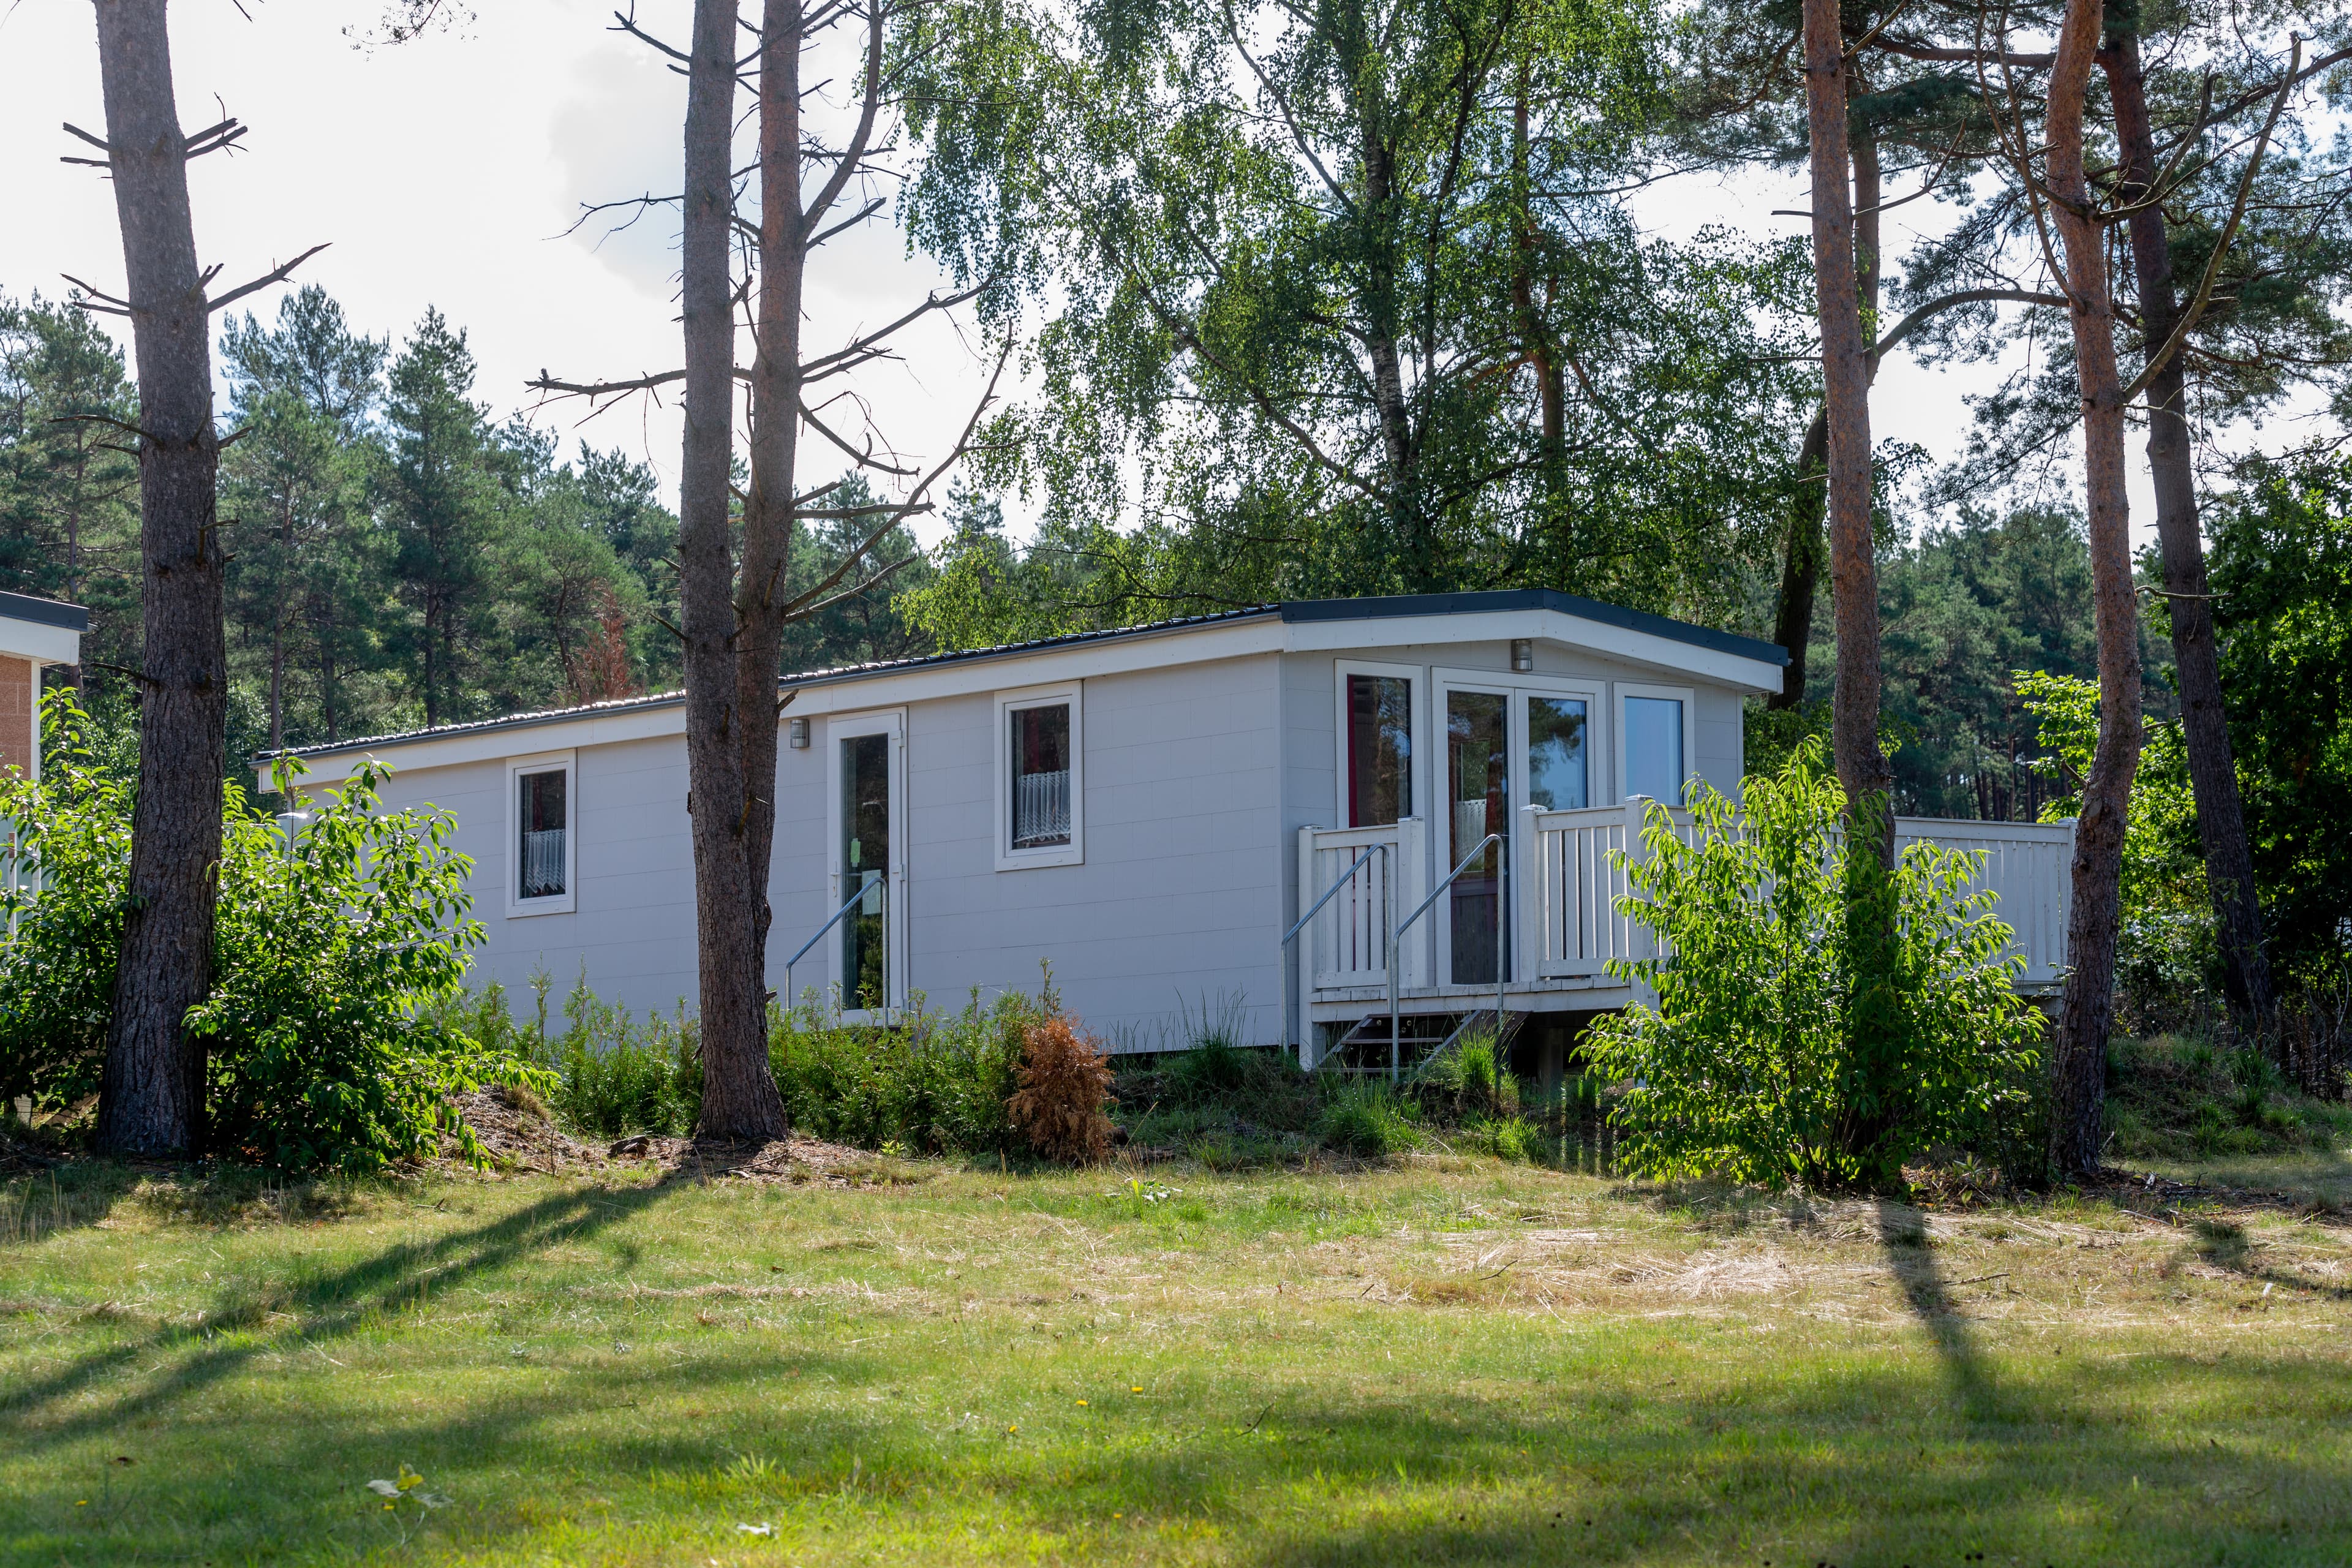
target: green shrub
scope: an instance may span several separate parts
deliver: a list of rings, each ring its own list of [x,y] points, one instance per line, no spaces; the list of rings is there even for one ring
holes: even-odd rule
[[[1020,1151],[1026,1142],[1014,1130],[1006,1105],[1019,1087],[1017,1075],[1026,1030],[1059,1012],[1050,982],[1036,997],[1009,991],[984,1007],[976,990],[962,1011],[950,1016],[926,1012],[918,997],[905,1025],[896,1028],[843,1025],[814,1003],[779,1016],[772,1031],[771,1061],[793,1127],[817,1138],[877,1150],[976,1153]]]
[[[2042,1023],[2014,991],[2010,929],[1991,915],[1991,895],[1966,893],[1970,858],[1930,845],[1911,846],[1890,875],[1873,854],[1848,855],[1842,790],[1808,742],[1776,777],[1748,778],[1744,825],[1723,795],[1704,790],[1693,806],[1695,843],[1683,843],[1664,806],[1653,806],[1620,909],[1655,936],[1663,959],[1612,962],[1612,975],[1646,989],[1629,1009],[1596,1021],[1587,1038],[1594,1065],[1626,1086],[1614,1113],[1620,1163],[1633,1173],[1664,1176],[1720,1175],[1772,1184],[1892,1186],[1905,1161],[1941,1142],[1964,1142],[2016,1111]]]
[[[385,811],[377,792],[387,768],[364,762],[287,842],[270,819],[242,805],[239,791],[228,790],[213,992],[187,1016],[190,1031],[212,1043],[207,1113],[214,1144],[284,1169],[367,1171],[434,1152],[445,1127],[479,1155],[447,1097],[495,1081],[549,1087],[552,1077],[445,1026],[433,1005],[457,994],[467,963],[465,951],[483,940],[464,882],[471,862],[447,846],[455,817],[430,806]],[[291,761],[280,764],[281,794],[299,773]]]
[[[205,1136],[213,1152],[287,1169],[366,1172],[436,1152],[445,1131],[478,1157],[479,1151],[448,1098],[488,1082],[551,1082],[514,1055],[485,1045],[452,1026],[443,1005],[457,994],[470,948],[482,939],[463,881],[470,864],[447,845],[454,819],[433,809],[384,810],[377,791],[387,770],[369,763],[332,791],[289,843],[234,784],[226,785],[212,992],[187,1015],[187,1029],[206,1043]],[[0,813],[17,826],[18,885],[5,898],[15,938],[0,950],[0,1089],[64,1104],[95,1086],[101,1067],[127,892],[132,791],[121,773],[99,763],[89,719],[63,690],[44,700],[47,761],[43,780],[0,784]],[[285,790],[299,771],[289,763],[278,783]]]
[[[132,795],[127,775],[105,764],[98,750],[104,738],[89,717],[63,691],[44,699],[45,770],[40,782],[12,781],[0,787],[0,812],[15,827],[15,866],[5,883],[5,908],[11,937],[0,957],[0,1100],[25,1094],[49,1107],[69,1107],[99,1092],[127,893]]]
[[[565,1027],[551,1036],[548,1004],[550,978],[543,970],[533,973],[534,1017],[528,1028],[514,1026],[503,989],[494,983],[475,1002],[480,1037],[487,1037],[501,1025],[512,1034],[520,1053],[550,1070],[555,1081],[547,1095],[550,1109],[563,1124],[578,1131],[607,1138],[642,1132],[680,1137],[692,1132],[702,1092],[698,1029],[681,1000],[674,1016],[649,1015],[640,1023],[628,1009],[603,1002],[588,987],[584,967],[561,1008]]]
[[[1342,1084],[1325,1107],[1318,1131],[1325,1146],[1361,1157],[1377,1157],[1418,1147],[1423,1142],[1417,1105],[1393,1094],[1385,1081],[1374,1079]]]

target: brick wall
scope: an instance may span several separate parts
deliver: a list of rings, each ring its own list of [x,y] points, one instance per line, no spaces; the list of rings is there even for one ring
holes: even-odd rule
[[[37,706],[39,692],[37,672],[31,659],[0,656],[0,769],[14,768],[28,775],[33,772],[37,757]]]

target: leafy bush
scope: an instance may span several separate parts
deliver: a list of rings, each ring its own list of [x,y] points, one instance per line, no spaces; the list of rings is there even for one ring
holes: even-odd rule
[[[289,841],[230,784],[226,785],[212,993],[186,1016],[188,1031],[209,1044],[205,1092],[208,1142],[216,1151],[291,1170],[368,1171],[435,1152],[445,1131],[477,1156],[480,1152],[447,1098],[490,1081],[548,1082],[546,1075],[453,1027],[440,1005],[456,995],[470,948],[482,939],[463,881],[469,863],[447,846],[454,820],[433,809],[384,810],[377,792],[385,770],[371,763],[356,772]],[[120,774],[98,765],[89,720],[66,691],[43,703],[50,743],[44,780],[0,784],[0,813],[16,824],[18,886],[6,896],[16,936],[0,953],[0,1042],[10,1088],[58,1104],[95,1085],[101,1066],[127,889],[131,791]]]
[[[388,769],[365,762],[287,842],[270,819],[240,805],[233,789],[225,832],[215,980],[209,997],[188,1014],[187,1028],[212,1043],[208,1115],[215,1143],[282,1168],[367,1171],[433,1152],[445,1126],[478,1154],[446,1098],[488,1082],[551,1083],[551,1077],[444,1026],[430,1008],[458,993],[467,964],[466,950],[483,940],[463,880],[471,862],[447,847],[456,819],[436,808],[383,809],[378,788]],[[298,768],[281,763],[281,794]]]
[[[1418,1106],[1393,1094],[1385,1080],[1370,1079],[1341,1084],[1325,1107],[1318,1131],[1326,1146],[1362,1157],[1377,1157],[1418,1147],[1423,1140],[1417,1123],[1420,1113]]]
[[[2116,984],[2122,1003],[2121,1016],[2134,1027],[2170,1028],[2195,1016],[2221,994],[2221,963],[2182,730],[2176,722],[2150,725],[2132,785],[2120,879]],[[2043,807],[2042,821],[2057,821],[2078,814],[2080,802],[2074,795],[2089,767],[2096,735],[2097,689],[2095,680],[2021,669],[2013,679],[2042,745],[2053,754],[2038,764],[2067,793]]]
[[[45,771],[39,783],[14,780],[0,785],[0,812],[14,826],[14,860],[3,899],[11,937],[0,957],[0,1099],[25,1095],[51,1107],[70,1107],[99,1092],[127,895],[132,797],[127,775],[108,765],[99,749],[105,737],[67,692],[44,699]]]
[[[2294,467],[2254,465],[2248,484],[2212,512],[2211,584],[2230,728],[2273,968],[2287,991],[2296,980],[2352,961],[2352,838],[2343,829],[2352,812],[2352,462],[2339,457]]]
[[[1939,1142],[1966,1140],[2016,1106],[2042,1024],[2014,991],[2010,929],[1991,915],[1991,895],[1966,893],[1971,858],[1928,844],[1910,847],[1889,874],[1873,854],[1850,855],[1841,824],[1844,795],[1809,742],[1777,776],[1747,779],[1744,825],[1723,795],[1705,790],[1692,806],[1695,843],[1684,843],[1664,806],[1653,806],[1619,908],[1656,937],[1662,959],[1612,962],[1610,973],[1645,990],[1631,1008],[1596,1021],[1587,1037],[1594,1065],[1626,1086],[1614,1113],[1620,1161],[1631,1171],[1652,1175],[1721,1175],[1775,1185],[1892,1185],[1906,1160]]]
[[[1108,1154],[1113,1126],[1106,1112],[1113,1076],[1097,1040],[1078,1031],[1067,1017],[1056,1016],[1034,1024],[1026,1030],[1019,1071],[1020,1089],[1008,1101],[1009,1114],[1038,1155],[1074,1165],[1097,1163]]]

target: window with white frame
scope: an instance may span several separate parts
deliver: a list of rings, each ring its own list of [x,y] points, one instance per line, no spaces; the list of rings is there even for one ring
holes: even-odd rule
[[[1617,687],[1617,731],[1621,797],[1643,796],[1672,805],[1687,805],[1693,761],[1695,693],[1687,689],[1630,685]]]
[[[576,801],[574,753],[566,752],[509,761],[508,767],[509,828],[507,852],[509,871],[508,911],[510,915],[567,912],[574,909],[576,875]]]
[[[1083,761],[1081,688],[1074,685],[1000,694],[997,700],[997,863],[1000,869],[1076,864],[1083,860]]]

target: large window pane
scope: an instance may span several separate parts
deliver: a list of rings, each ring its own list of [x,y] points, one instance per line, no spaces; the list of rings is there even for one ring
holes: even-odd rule
[[[1403,679],[1366,675],[1347,676],[1348,751],[1348,826],[1391,825],[1412,815],[1411,681]]]
[[[1510,791],[1507,777],[1507,697],[1480,692],[1450,692],[1447,697],[1447,737],[1451,831],[1447,870],[1459,864],[1488,832],[1508,833]],[[1496,915],[1499,893],[1500,861],[1496,847],[1492,846],[1454,882],[1450,900],[1452,982],[1458,984],[1492,984],[1497,975]]]
[[[566,890],[567,773],[560,769],[519,774],[520,799],[519,897],[524,900],[562,896]]]
[[[844,899],[862,889],[865,895],[855,911],[843,920],[841,992],[845,1008],[866,1008],[887,1006],[886,931],[887,873],[890,857],[889,735],[871,733],[841,741]]]
[[[1627,696],[1624,702],[1626,793],[1679,805],[1684,802],[1686,773],[1683,749],[1683,703],[1680,700]]]
[[[1012,847],[1023,849],[1068,846],[1072,841],[1072,809],[1069,706],[1055,705],[1015,710],[1010,713],[1012,771]]]
[[[1528,699],[1528,803],[1549,810],[1581,809],[1589,805],[1587,747],[1587,705],[1584,700],[1532,696]]]

